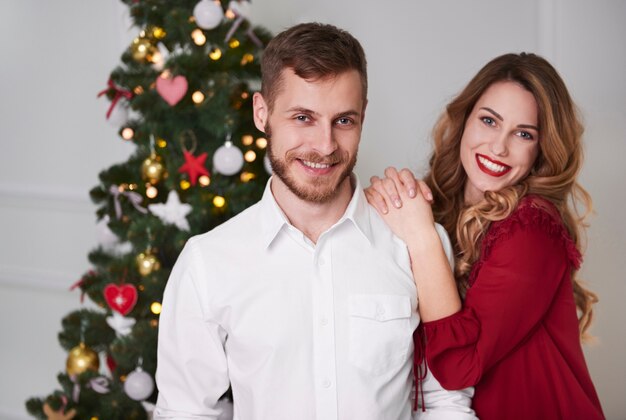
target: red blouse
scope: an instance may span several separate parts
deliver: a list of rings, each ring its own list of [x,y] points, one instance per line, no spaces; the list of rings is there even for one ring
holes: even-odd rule
[[[426,358],[429,368],[445,389],[459,389],[474,386],[473,408],[480,419],[604,419],[600,403],[585,362],[580,342],[577,315],[571,280],[572,270],[579,267],[581,256],[563,225],[557,210],[552,204],[538,197],[526,197],[507,219],[493,223],[482,242],[480,259],[472,268],[469,288],[461,311],[448,317],[423,324],[426,341]]]

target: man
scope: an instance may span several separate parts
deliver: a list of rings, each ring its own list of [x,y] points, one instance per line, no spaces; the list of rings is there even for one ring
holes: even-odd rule
[[[221,413],[216,401],[232,386],[235,419],[249,420],[408,419],[412,417],[413,359],[412,335],[418,324],[416,291],[405,244],[393,235],[366,200],[356,177],[353,173],[367,101],[366,59],[360,44],[348,33],[329,25],[301,24],[278,35],[267,45],[262,62],[262,91],[253,95],[254,122],[269,138],[268,152],[274,173],[261,201],[212,231],[190,239],[173,270],[164,297],[159,336],[157,381],[160,392],[154,418],[217,418]],[[469,408],[471,391],[447,392],[429,375],[424,382],[425,415],[435,418],[475,418]]]

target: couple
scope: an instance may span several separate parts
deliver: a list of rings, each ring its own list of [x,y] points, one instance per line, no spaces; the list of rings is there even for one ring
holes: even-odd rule
[[[489,62],[447,107],[434,130],[435,146],[425,184],[415,180],[408,170],[387,169],[384,181],[375,177],[365,193],[353,172],[367,103],[366,57],[358,41],[346,32],[326,24],[300,24],[281,33],[268,44],[262,60],[262,90],[254,95],[254,122],[269,137],[268,151],[274,173],[261,201],[209,233],[190,239],[175,265],[165,291],[160,322],[157,377],[159,396],[154,418],[219,418],[218,399],[232,386],[235,419],[400,420],[414,418],[447,419],[510,419],[603,418],[602,411],[584,360],[579,339],[590,321],[593,296],[575,280],[581,258],[577,237],[581,226],[569,206],[569,199],[579,197],[589,206],[590,198],[575,180],[581,163],[581,130],[573,103],[559,75],[545,60],[532,54],[504,55]]]

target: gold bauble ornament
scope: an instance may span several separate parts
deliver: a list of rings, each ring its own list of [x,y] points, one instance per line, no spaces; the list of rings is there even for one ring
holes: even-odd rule
[[[138,270],[141,276],[147,276],[151,274],[151,273],[160,269],[160,262],[154,254],[152,254],[150,250],[148,250],[137,255],[136,259]]]
[[[99,370],[99,359],[98,354],[82,342],[79,345],[71,349],[68,355],[66,366],[67,373],[71,376],[80,374],[88,370],[97,371]]]
[[[166,174],[165,168],[162,162],[160,157],[153,153],[148,158],[143,161],[141,168],[141,172],[142,178],[152,184],[156,184],[164,178],[165,178]]]
[[[158,52],[158,48],[147,38],[138,37],[133,40],[131,44],[131,48],[132,56],[134,60],[140,62],[147,61],[151,61],[155,53]]]

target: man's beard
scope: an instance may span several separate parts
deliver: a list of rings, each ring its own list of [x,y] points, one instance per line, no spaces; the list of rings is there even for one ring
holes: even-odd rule
[[[332,200],[338,193],[339,187],[351,174],[356,164],[357,158],[356,154],[349,160],[347,154],[339,150],[335,150],[332,154],[325,156],[313,152],[297,155],[288,151],[283,160],[274,155],[272,147],[271,128],[267,123],[265,129],[265,133],[268,140],[267,152],[273,173],[277,177],[286,185],[289,190],[299,198],[305,201],[319,204],[323,204]],[[311,183],[299,185],[296,180],[292,178],[288,172],[288,164],[297,159],[317,163],[336,165],[347,164],[344,169],[336,179],[337,181],[332,185],[328,185],[326,177],[314,178]]]

